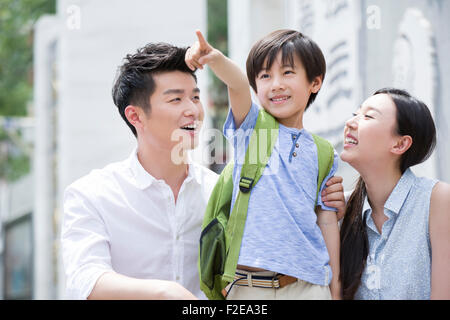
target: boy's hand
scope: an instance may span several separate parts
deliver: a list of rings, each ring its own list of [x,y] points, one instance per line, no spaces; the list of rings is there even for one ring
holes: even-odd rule
[[[211,46],[205,39],[200,31],[196,30],[198,40],[186,51],[185,58],[186,65],[193,71],[197,68],[202,69],[206,63],[212,71],[228,88],[229,104],[231,108],[236,128],[238,128],[244,120],[252,105],[250,87],[246,74],[240,69],[238,65],[219,51]]]
[[[211,46],[206,40],[200,31],[196,29],[196,34],[198,39],[187,51],[185,55],[185,61],[187,65],[191,70],[195,71],[196,68],[203,69],[203,65],[207,64],[213,61],[221,53]]]
[[[326,206],[331,207],[338,209],[337,218],[339,221],[344,217],[345,213],[345,208],[346,204],[345,202],[344,191],[342,183],[343,182],[343,178],[339,176],[332,176],[326,183],[326,187],[322,192],[321,197],[322,195],[322,201]]]

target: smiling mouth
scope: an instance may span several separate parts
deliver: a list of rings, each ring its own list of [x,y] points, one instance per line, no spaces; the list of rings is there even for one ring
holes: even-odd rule
[[[181,127],[181,129],[191,131],[195,131],[197,128],[197,124],[192,124],[185,126]]]
[[[275,97],[268,99],[274,103],[281,103],[286,101],[292,97],[290,96],[284,96],[280,97]]]
[[[357,145],[358,143],[359,142],[355,139],[351,137],[349,137],[347,136],[344,141],[345,144]]]

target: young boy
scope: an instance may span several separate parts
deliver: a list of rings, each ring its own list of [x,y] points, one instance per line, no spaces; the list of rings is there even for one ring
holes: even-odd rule
[[[268,35],[256,43],[250,51],[247,61],[247,78],[233,62],[207,43],[200,31],[196,31],[199,40],[186,52],[186,63],[193,70],[207,64],[228,87],[231,109],[224,126],[224,134],[233,144],[236,152],[233,176],[234,185],[233,198],[234,203],[239,185],[240,172],[248,143],[248,138],[255,125],[258,114],[258,106],[251,101],[249,81],[263,108],[279,122],[278,140],[261,179],[253,188],[249,202],[246,222],[239,255],[236,276],[237,281],[227,287],[227,299],[340,299],[339,266],[339,232],[335,210],[324,205],[320,195],[315,213],[318,167],[317,149],[312,136],[303,127],[303,114],[313,101],[321,87],[325,75],[326,63],[320,48],[309,38],[294,30],[279,30]],[[283,274],[286,285],[276,289],[260,288],[261,281],[278,277]],[[321,187],[321,193],[326,181],[337,171],[337,154],[335,153],[333,166]]]

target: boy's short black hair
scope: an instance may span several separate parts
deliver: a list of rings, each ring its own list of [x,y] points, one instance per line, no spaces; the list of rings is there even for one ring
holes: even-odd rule
[[[181,48],[165,43],[150,43],[145,46],[137,50],[136,54],[129,54],[124,58],[125,62],[119,69],[112,91],[112,95],[114,103],[117,107],[121,116],[124,120],[135,136],[137,136],[136,130],[133,125],[129,123],[125,115],[125,108],[129,105],[140,106],[148,115],[150,112],[150,97],[153,93],[155,89],[155,83],[152,74],[170,71],[179,71],[188,73],[192,75],[197,83],[197,79],[195,73],[185,64],[185,55],[187,48]]]
[[[270,69],[277,56],[280,51],[282,52],[282,59],[283,63],[287,63],[293,66],[294,54],[296,54],[302,63],[307,75],[308,81],[312,82],[317,76],[321,76],[323,81],[325,77],[326,69],[326,64],[324,56],[318,45],[308,37],[297,31],[293,30],[284,29],[275,31],[264,37],[254,44],[248,56],[246,64],[247,76],[251,87],[257,92],[256,82],[255,80],[262,69]],[[315,100],[317,93],[311,93],[306,108]],[[267,58],[267,65],[264,64]]]

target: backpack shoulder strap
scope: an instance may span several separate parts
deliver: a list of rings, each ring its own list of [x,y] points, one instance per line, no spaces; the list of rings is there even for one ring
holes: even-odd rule
[[[317,183],[316,200],[317,205],[318,196],[320,189],[324,179],[329,173],[333,165],[334,159],[334,149],[329,141],[317,135],[312,134],[315,143],[317,147],[318,157],[318,166],[319,170]]]
[[[248,147],[246,151],[245,160],[241,170],[239,189],[235,203],[227,225],[225,230],[226,238],[230,239],[226,244],[227,257],[224,271],[223,280],[229,281],[233,281],[237,264],[245,223],[247,215],[248,205],[252,187],[258,182],[270,158],[274,146],[277,140],[279,125],[275,118],[261,108],[259,112],[256,124],[250,139]]]
[[[208,201],[203,220],[202,226],[202,230],[221,212],[230,212],[227,210],[220,210],[223,208],[229,206],[232,196],[233,185],[233,181],[232,176],[234,165],[233,161],[230,161],[225,167],[222,171],[215,185]]]

